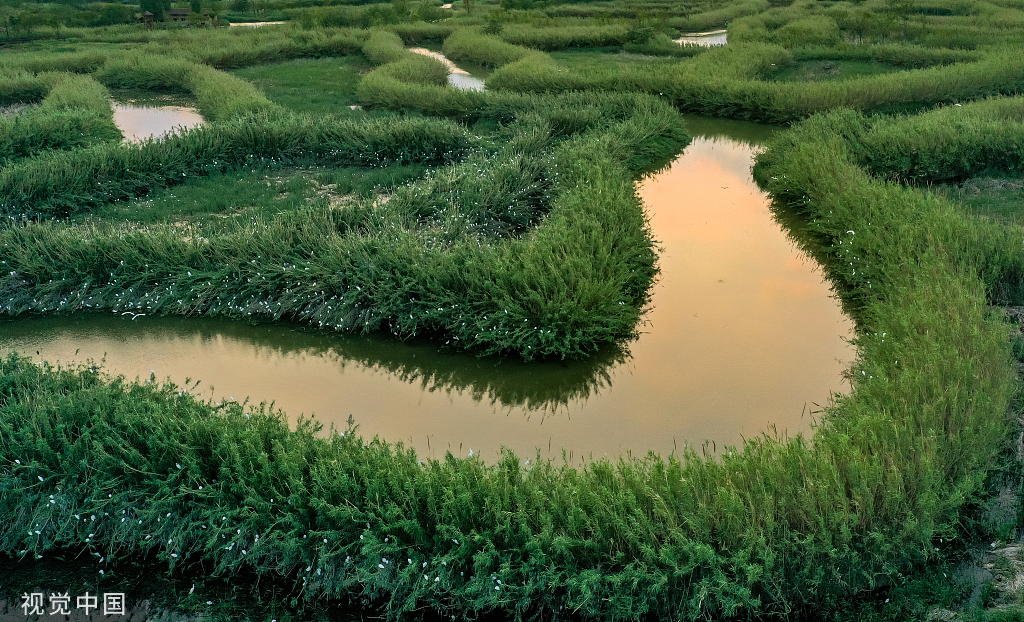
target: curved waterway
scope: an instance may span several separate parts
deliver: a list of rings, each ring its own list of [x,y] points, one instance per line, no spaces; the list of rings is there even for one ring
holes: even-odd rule
[[[458,66],[439,51],[430,49],[426,47],[408,48],[408,51],[437,59],[443,63],[449,69],[448,82],[450,86],[462,90],[485,91],[485,79],[489,73],[482,67],[473,67],[473,71],[468,71]]]
[[[607,351],[582,362],[523,363],[437,352],[430,345],[403,343],[380,337],[348,337],[310,333],[289,325],[256,325],[219,319],[84,314],[62,317],[20,318],[0,324],[0,354],[13,349],[50,362],[105,358],[108,371],[135,377],[203,381],[193,392],[207,398],[272,402],[292,416],[314,413],[318,421],[343,427],[351,415],[364,435],[412,444],[420,455],[442,457],[447,450],[493,459],[503,444],[524,457],[561,455],[562,447],[577,462],[581,457],[661,452],[713,439],[718,450],[771,428],[790,434],[809,431],[813,411],[843,388],[841,374],[854,354],[847,341],[853,325],[842,313],[818,267],[795,246],[771,216],[768,201],[751,179],[750,167],[758,146],[772,131],[750,123],[688,119],[697,138],[671,166],[637,183],[661,247],[660,274],[642,336],[623,351]]]

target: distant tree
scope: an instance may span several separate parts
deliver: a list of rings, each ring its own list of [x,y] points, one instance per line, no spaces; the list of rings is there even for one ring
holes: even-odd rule
[[[40,14],[23,11],[11,16],[10,21],[11,27],[15,30],[21,32],[23,36],[31,37],[32,29],[44,23],[44,18]]]
[[[463,0],[463,4],[467,14],[472,14],[474,7],[474,0]]]
[[[94,23],[95,26],[101,26],[132,23],[134,20],[134,11],[131,7],[121,4],[115,4],[112,3],[103,5],[99,12],[99,16]]]
[[[509,19],[509,14],[506,10],[499,8],[491,11],[487,17],[487,22],[484,28],[485,34],[496,36],[500,34],[503,29],[504,25]]]
[[[499,4],[502,9],[509,10],[532,10],[534,7],[534,0],[500,0]]]
[[[153,14],[155,21],[163,20],[166,12],[171,8],[171,0],[140,0],[140,9],[143,13],[147,11]]]
[[[11,18],[14,14],[14,10],[8,7],[0,6],[0,29],[2,29],[6,38],[11,38]]]
[[[846,23],[848,30],[855,38],[856,43],[860,44],[864,42],[866,36],[870,33],[874,26],[875,22],[873,14],[869,11],[865,9],[856,9]]]
[[[191,12],[195,14],[202,14],[202,0],[190,0]]]
[[[413,18],[420,21],[432,21],[440,18],[440,13],[434,3],[429,0],[421,0],[412,14]]]

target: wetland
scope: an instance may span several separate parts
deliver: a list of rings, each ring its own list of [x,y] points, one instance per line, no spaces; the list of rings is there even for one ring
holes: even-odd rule
[[[5,44],[0,67],[0,345],[0,379],[0,606],[17,610],[14,586],[52,585],[71,559],[91,558],[71,583],[133,590],[151,567],[174,577],[160,590],[197,619],[328,619],[344,604],[397,619],[409,616],[607,619],[1017,619],[1023,614],[1019,589],[960,569],[976,549],[1016,551],[1023,512],[1019,390],[1024,259],[1020,222],[1024,14],[1012,1],[939,6],[874,1],[778,4],[751,0],[700,0],[677,7],[649,2],[391,4],[307,6],[269,0],[256,7],[233,4],[228,20],[288,21],[272,27],[210,29],[158,23],[88,26],[89,10],[70,8],[48,27],[32,20],[56,11],[51,5],[4,8],[15,35],[39,41]],[[122,102],[125,88],[200,112],[202,125],[139,142],[126,141],[110,101]],[[444,59],[409,50],[439,51],[487,88],[458,88]],[[106,367],[68,365],[91,355]],[[329,435],[303,416],[335,426]]]
[[[563,449],[578,457],[672,452],[687,443],[698,446],[709,440],[723,448],[764,432],[809,433],[817,412],[842,388],[842,374],[852,361],[852,328],[816,262],[799,250],[772,216],[767,198],[749,175],[755,153],[776,128],[743,122],[690,118],[696,139],[671,164],[637,182],[661,251],[659,275],[639,339],[581,361],[527,363],[446,352],[428,344],[402,343],[382,337],[336,337],[306,333],[298,327],[254,325],[214,319],[138,316],[134,313],[26,319],[6,322],[0,335],[0,351],[37,352],[50,363],[103,359],[109,372],[146,379],[152,372],[184,386],[185,379],[202,380],[200,395],[219,401],[230,398],[272,402],[294,417],[301,413],[341,429],[352,416],[364,435],[405,442],[423,456],[435,457],[472,450],[492,460],[504,446],[522,455],[560,456]]]

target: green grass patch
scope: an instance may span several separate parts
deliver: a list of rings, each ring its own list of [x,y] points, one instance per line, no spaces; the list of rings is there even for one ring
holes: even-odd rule
[[[38,106],[13,116],[0,116],[0,164],[8,164],[14,161],[53,150],[81,148],[100,143],[121,141],[121,133],[114,123],[109,93],[104,87],[89,77],[64,74],[44,74],[39,77],[49,86],[47,95]]]
[[[398,187],[423,176],[427,169],[419,165],[378,168],[305,168],[259,167],[227,173],[218,172],[206,177],[194,178],[172,188],[159,190],[142,199],[104,204],[86,215],[76,217],[74,221],[83,224],[94,220],[119,221],[143,225],[158,224],[182,226],[197,226],[209,235],[224,229],[224,219],[270,218],[283,212],[294,212],[308,206],[312,201],[355,205],[358,201],[387,196]]]
[[[668,65],[678,62],[674,59],[662,58],[653,58],[647,55],[622,52],[620,48],[600,48],[596,49],[582,49],[563,51],[556,51],[549,54],[559,67],[576,71],[585,72],[596,70],[601,71],[608,71],[610,67],[637,67],[652,64]]]
[[[338,58],[302,59],[233,70],[232,74],[251,83],[272,101],[290,110],[315,114],[344,114],[347,107],[358,104],[355,91],[362,74],[373,67],[359,55]]]
[[[927,189],[933,193],[956,203],[967,213],[983,218],[991,219],[1007,225],[1024,225],[1024,178],[998,178],[984,177],[982,178],[970,178],[957,185],[941,185],[931,186]]]
[[[799,61],[787,66],[779,67],[767,73],[765,78],[775,81],[817,82],[833,80],[841,80],[867,76],[886,74],[901,71],[898,67],[872,61],[812,60],[814,61]]]

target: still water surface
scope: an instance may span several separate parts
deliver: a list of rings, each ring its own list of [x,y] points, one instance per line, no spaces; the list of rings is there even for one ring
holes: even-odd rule
[[[700,33],[688,33],[673,41],[682,44],[694,44],[709,47],[727,45],[727,30],[718,30]]]
[[[187,98],[172,95],[156,96],[144,92],[118,91],[114,93],[114,122],[122,132],[127,142],[140,142],[150,138],[158,138],[181,129],[185,129],[203,125],[205,121],[196,107],[194,101]]]
[[[182,384],[186,377],[202,380],[195,393],[216,399],[273,400],[293,418],[303,413],[342,427],[351,414],[364,434],[413,445],[419,454],[440,457],[448,450],[492,458],[503,444],[523,456],[560,454],[563,446],[573,457],[668,451],[712,439],[719,449],[774,426],[791,434],[809,431],[811,412],[842,388],[841,373],[852,359],[851,322],[843,315],[815,263],[796,248],[771,215],[765,195],[753,183],[749,169],[758,145],[772,130],[750,123],[688,119],[697,138],[670,167],[637,183],[647,205],[654,234],[662,248],[661,271],[642,336],[621,352],[606,351],[584,362],[523,363],[436,352],[430,345],[398,342],[379,337],[346,337],[312,334],[294,326],[248,324],[217,319],[106,315],[18,319],[0,324],[0,354],[12,348],[52,362],[106,357],[107,370],[130,377],[156,375]]]

